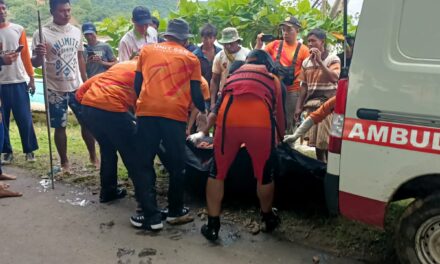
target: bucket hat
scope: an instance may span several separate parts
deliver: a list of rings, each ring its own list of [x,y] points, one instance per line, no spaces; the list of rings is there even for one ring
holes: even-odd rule
[[[229,27],[222,30],[222,38],[219,40],[217,41],[221,44],[226,44],[235,42],[239,40],[242,41],[243,39],[239,37],[239,35],[237,29],[232,27]]]
[[[165,36],[172,36],[180,40],[186,40],[194,35],[190,34],[189,28],[189,24],[183,19],[173,19],[168,22],[167,29],[162,35]]]

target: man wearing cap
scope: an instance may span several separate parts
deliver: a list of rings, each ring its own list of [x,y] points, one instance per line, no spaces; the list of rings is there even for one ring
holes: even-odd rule
[[[294,114],[297,100],[299,96],[300,82],[296,78],[299,74],[301,70],[301,66],[303,62],[309,55],[309,51],[306,45],[303,45],[297,41],[298,32],[301,28],[300,22],[295,17],[291,16],[285,19],[279,26],[281,29],[283,40],[276,40],[266,45],[264,49],[269,53],[276,63],[279,75],[287,89],[287,94],[285,106],[286,110],[286,116],[287,124],[286,129],[289,134],[293,133],[294,127]],[[261,49],[263,46],[262,36],[265,35],[262,33],[257,36],[257,42],[256,49]]]
[[[97,33],[95,25],[91,22],[83,23],[82,30],[87,42],[85,53],[86,57],[86,70],[88,78],[90,78],[96,75],[105,71],[116,63],[116,59],[113,53],[112,49],[109,44],[102,42],[97,40]]]
[[[212,76],[210,85],[211,99],[211,109],[215,106],[217,98],[218,93],[222,91],[224,85],[228,75],[229,71],[229,67],[234,61],[239,60],[244,61],[248,53],[250,52],[249,49],[245,48],[240,45],[242,40],[239,36],[237,29],[232,27],[229,27],[222,30],[222,38],[218,42],[224,46],[224,50],[217,53],[214,59],[212,71]]]
[[[163,212],[169,224],[180,224],[194,220],[189,215],[189,209],[184,207],[183,201],[184,195],[184,158],[186,135],[186,123],[188,119],[188,107],[192,101],[206,119],[205,107],[200,87],[201,77],[201,70],[198,58],[185,48],[190,36],[188,23],[182,19],[174,19],[168,22],[167,31],[163,34],[166,42],[144,46],[141,50],[136,72],[135,89],[138,97],[136,108],[136,113],[138,126],[137,145],[142,169],[145,174],[144,181],[137,190],[137,196],[144,213],[132,216],[130,220],[133,226],[153,230],[159,230],[163,228],[162,215],[157,206],[155,185],[156,177],[153,165],[154,159],[159,149],[159,144],[162,144],[167,155],[166,167],[170,176],[168,195],[168,208]]]
[[[145,44],[157,43],[158,41],[157,31],[153,28],[148,25],[152,23],[150,11],[146,8],[142,6],[138,6],[133,9],[132,14],[132,20],[134,27],[131,31],[127,32],[120,41],[118,50],[119,54],[119,62],[125,61],[129,60],[136,55],[138,55],[143,46],[147,45]]]

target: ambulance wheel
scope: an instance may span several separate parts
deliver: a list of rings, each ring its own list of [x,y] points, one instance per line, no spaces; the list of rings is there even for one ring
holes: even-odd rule
[[[440,263],[440,194],[434,194],[422,199],[419,199],[410,204],[402,215],[396,230],[396,240],[395,242],[397,254],[402,264],[436,264]]]

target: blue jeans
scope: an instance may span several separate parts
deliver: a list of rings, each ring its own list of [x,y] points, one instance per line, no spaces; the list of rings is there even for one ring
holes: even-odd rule
[[[31,109],[30,108],[30,102],[27,84],[24,81],[23,83],[13,84],[3,84],[1,87],[1,97],[4,121],[4,140],[2,140],[3,147],[1,148],[3,153],[11,153],[13,152],[9,137],[10,117],[12,111],[15,120],[18,128],[22,144],[22,149],[24,153],[32,152],[38,149],[38,145],[33,125]]]

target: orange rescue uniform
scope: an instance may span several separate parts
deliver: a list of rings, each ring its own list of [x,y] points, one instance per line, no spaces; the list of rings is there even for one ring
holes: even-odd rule
[[[136,116],[143,116],[161,117],[183,122],[186,122],[188,118],[188,107],[191,103],[190,86],[190,81],[197,81],[201,82],[201,74],[200,63],[195,55],[177,43],[171,42],[166,42],[162,43],[147,45],[141,51],[136,72],[141,72],[143,76],[143,82],[141,91],[137,101]]]
[[[283,49],[281,53],[280,60],[280,64],[286,67],[288,67],[292,65],[293,58],[298,44],[298,42],[294,45],[289,45],[286,41],[283,44]],[[295,76],[298,76],[301,71],[302,61],[310,56],[309,50],[306,45],[302,44],[298,52],[298,55],[295,67]],[[276,40],[264,46],[265,51],[269,53],[273,60],[275,61],[277,56],[278,50],[281,42],[280,40]],[[295,78],[294,84],[290,86],[286,87],[288,91],[299,91],[300,85],[300,81]]]
[[[135,72],[137,65],[136,61],[131,60],[131,61],[122,62],[115,65],[105,72],[97,75],[89,79],[80,87],[76,93],[76,99],[83,105],[89,106],[100,109],[112,112],[126,112],[130,110],[134,110],[136,101],[136,94],[134,88],[134,84]]]

